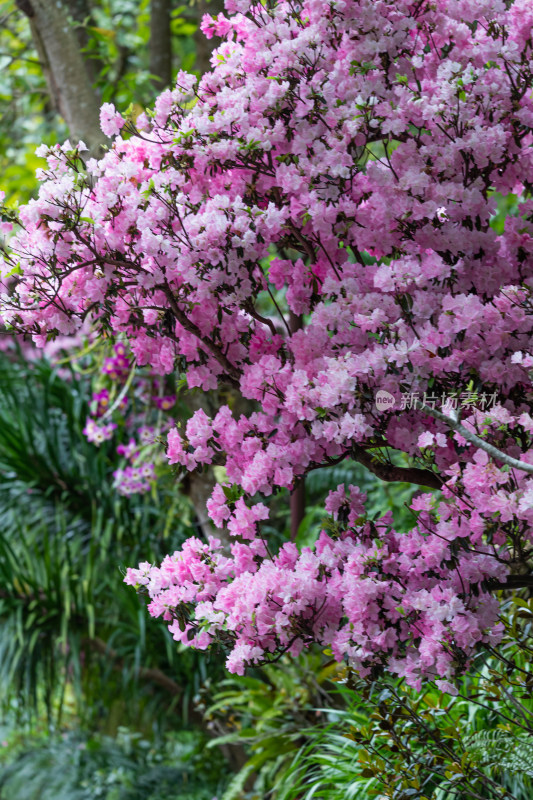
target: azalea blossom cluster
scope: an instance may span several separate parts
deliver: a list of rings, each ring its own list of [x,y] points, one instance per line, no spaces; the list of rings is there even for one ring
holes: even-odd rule
[[[323,529],[314,548],[305,547],[300,553],[294,543],[286,543],[274,557],[267,557],[267,542],[260,538],[233,543],[230,554],[225,554],[220,541],[212,537],[208,543],[189,538],[182,549],[166,557],[159,568],[148,563],[127,571],[126,582],[148,593],[150,615],[166,619],[175,640],[203,649],[215,641],[231,646],[226,663],[229,671],[243,674],[246,665],[272,660],[286,652],[296,655],[312,642],[330,648],[335,659],[346,660],[364,676],[384,666],[420,689],[422,677],[434,677],[443,689],[454,691],[449,679],[467,662],[467,655],[478,642],[496,644],[501,633],[498,601],[484,588],[468,596],[464,586],[505,577],[505,565],[493,558],[493,550],[481,542],[474,553],[460,544],[465,532],[450,509],[436,523],[426,495],[413,501],[413,510],[420,512],[418,523],[407,535],[395,532],[390,512],[374,523],[364,519],[364,498],[356,487],[350,486],[348,496],[343,485],[329,495],[326,505],[336,522],[328,533]],[[250,526],[243,533],[250,539]]]
[[[170,411],[176,403],[176,395],[161,395],[164,384],[159,377],[149,373],[134,380],[131,392],[137,404],[141,404],[141,412],[134,410],[128,396],[128,378],[135,378],[132,361],[123,342],[117,342],[113,347],[113,354],[104,358],[100,376],[111,381],[112,389],[105,387],[93,393],[90,406],[91,414],[87,419],[83,432],[89,441],[97,446],[114,437],[119,425],[129,438],[126,444],[120,443],[116,448],[117,454],[125,459],[126,464],[114,471],[114,485],[118,492],[123,495],[142,494],[148,492],[156,479],[156,462],[162,461],[160,449],[157,445],[157,437],[170,428],[172,423],[161,414]],[[147,418],[153,418],[155,413],[158,417],[156,427],[145,424]],[[120,421],[115,422],[110,416]]]
[[[533,198],[532,4],[527,0],[271,0],[226,0],[227,15],[204,18],[203,32],[223,38],[203,79],[179,72],[175,89],[165,91],[133,127],[109,103],[102,109],[102,129],[116,140],[103,159],[83,161],[83,146],[62,145],[47,151],[39,197],[20,209],[20,225],[2,273],[17,286],[3,298],[3,322],[34,333],[36,342],[75,332],[87,317],[97,329],[127,341],[136,362],[163,376],[178,372],[192,388],[241,394],[249,409],[237,415],[229,401],[211,416],[201,409],[168,435],[168,460],[192,471],[213,463],[225,468],[228,486],[217,486],[207,506],[213,521],[236,538],[229,554],[216,543],[189,542],[159,568],[146,566],[130,574],[130,582],[149,587],[153,613],[166,615],[183,640],[203,648],[214,640],[229,644],[232,670],[318,641],[363,670],[382,663],[413,680],[461,669],[478,643],[497,639],[496,606],[490,595],[519,562],[521,574],[531,569],[532,462]],[[335,536],[323,532],[314,550],[298,554],[291,544],[272,557],[259,531],[269,509],[252,497],[294,487],[309,471],[353,457],[385,480],[402,480],[443,490],[435,511],[421,510],[412,533],[399,535],[385,522],[358,521],[360,498],[349,499]],[[452,396],[467,390],[496,398],[490,409],[464,408],[451,426],[422,407],[401,410],[401,396]],[[498,200],[512,192],[517,209],[498,225]],[[388,392],[397,402],[381,410],[373,402],[377,391]],[[403,460],[390,461],[389,448],[403,453]]]

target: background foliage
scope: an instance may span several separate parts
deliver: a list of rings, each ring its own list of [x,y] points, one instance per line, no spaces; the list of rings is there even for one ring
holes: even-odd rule
[[[2,187],[10,203],[25,202],[33,195],[36,185],[35,170],[46,163],[33,153],[40,142],[50,145],[68,138],[68,129],[54,109],[49,95],[41,61],[33,41],[28,20],[13,0],[0,0],[0,171]],[[119,109],[131,108],[136,114],[152,103],[157,93],[149,68],[148,46],[150,34],[150,0],[99,0],[90,5],[91,16],[76,23],[76,29],[84,31],[83,54],[93,69],[96,89],[102,102],[114,102]],[[197,59],[197,48],[194,36],[198,28],[199,5],[194,0],[182,4],[174,3],[171,12],[173,62],[175,71],[181,68],[195,72]]]

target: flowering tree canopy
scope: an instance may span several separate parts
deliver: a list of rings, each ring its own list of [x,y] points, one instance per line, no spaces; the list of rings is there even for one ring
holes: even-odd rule
[[[425,677],[441,676],[445,688],[479,643],[495,643],[501,635],[494,589],[529,582],[533,508],[531,387],[533,314],[533,101],[531,93],[533,6],[529,0],[279,0],[226,0],[228,16],[204,17],[203,32],[224,39],[213,55],[213,70],[200,80],[180,72],[175,89],[159,96],[153,113],[137,118],[135,131],[108,103],[101,110],[102,131],[116,139],[103,159],[83,161],[83,143],[48,150],[39,198],[20,209],[20,226],[4,264],[3,320],[15,328],[34,332],[38,344],[59,333],[73,333],[89,316],[95,328],[126,340],[137,361],[163,375],[178,370],[192,387],[210,390],[229,384],[251,403],[251,412],[237,417],[226,404],[211,418],[202,409],[168,435],[168,460],[190,471],[215,463],[225,468],[226,482],[216,486],[207,507],[213,522],[236,538],[228,550],[216,539],[191,539],[158,567],[146,563],[128,572],[127,582],[148,588],[151,614],[164,617],[176,639],[202,649],[217,641],[229,648],[228,668],[235,672],[318,642],[364,674],[384,666],[416,686]],[[442,491],[413,499],[416,526],[408,533],[395,532],[390,514],[370,521],[359,489],[339,487],[325,502],[332,521],[312,549],[286,544],[273,556],[259,529],[269,510],[260,500],[279,488],[292,489],[308,471],[348,458],[358,460],[384,480],[403,480]],[[512,210],[503,220],[496,215],[499,200]],[[386,447],[405,454],[390,461]]]

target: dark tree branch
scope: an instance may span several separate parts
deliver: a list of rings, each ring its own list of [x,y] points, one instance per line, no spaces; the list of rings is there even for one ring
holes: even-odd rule
[[[293,490],[290,495],[290,533],[291,541],[295,541],[298,533],[299,527],[305,515],[305,479],[302,477]]]
[[[533,575],[509,575],[505,581],[489,580],[485,582],[488,590],[516,590],[522,588],[533,588]]]
[[[438,474],[426,469],[414,467],[399,467],[392,464],[387,464],[380,462],[371,454],[358,445],[353,445],[351,454],[354,459],[382,480],[388,482],[406,482],[423,486],[435,489],[440,489],[444,482]]]
[[[302,476],[291,493],[290,498],[290,520],[291,542],[296,539],[300,525],[305,515],[305,503],[306,499],[305,488],[305,476]],[[292,335],[303,328],[303,317],[296,315],[291,311],[289,311],[289,328]]]
[[[186,330],[196,336],[201,343],[207,348],[224,369],[227,377],[230,382],[238,386],[240,377],[237,369],[211,339],[202,335],[201,331],[196,324],[192,322],[180,308],[175,298],[171,288],[168,284],[164,284],[162,288],[168,300],[170,308],[175,318],[182,326]]]

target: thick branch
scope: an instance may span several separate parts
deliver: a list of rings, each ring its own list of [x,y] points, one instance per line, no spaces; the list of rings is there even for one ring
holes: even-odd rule
[[[440,489],[444,482],[438,474],[426,469],[411,467],[399,467],[392,464],[385,464],[378,461],[373,456],[358,445],[352,445],[352,457],[383,481],[390,482],[406,482],[420,485],[435,489]]]

